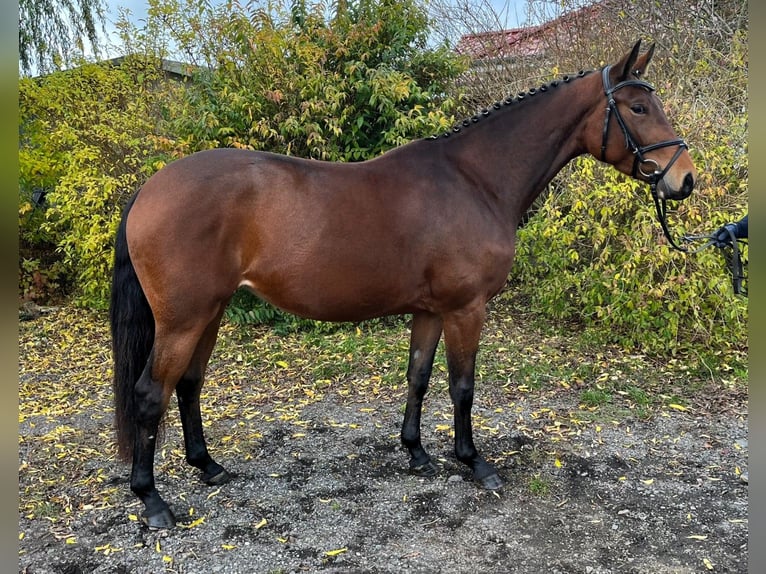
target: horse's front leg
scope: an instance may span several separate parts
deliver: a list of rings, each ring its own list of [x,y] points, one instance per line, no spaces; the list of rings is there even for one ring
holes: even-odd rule
[[[498,475],[496,469],[479,454],[474,444],[472,433],[471,410],[473,405],[476,358],[480,336],[486,314],[485,305],[481,303],[470,308],[449,314],[444,319],[444,331],[449,377],[450,394],[454,408],[455,452],[457,459],[466,464],[472,469],[474,478],[486,489],[494,490],[503,487],[503,482]]]
[[[409,451],[411,456],[410,467],[413,472],[421,476],[433,476],[438,471],[437,467],[423,447],[421,441],[421,416],[423,400],[427,390],[432,368],[436,348],[442,332],[442,322],[440,317],[424,312],[413,315],[407,375],[408,385],[408,393],[404,419],[401,431],[401,439],[403,444]]]

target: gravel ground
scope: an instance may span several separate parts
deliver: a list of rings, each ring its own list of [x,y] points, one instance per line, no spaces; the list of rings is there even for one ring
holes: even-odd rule
[[[576,392],[521,393],[484,384],[476,388],[476,445],[496,465],[508,484],[499,493],[480,490],[452,454],[450,406],[446,391],[437,383],[429,394],[423,419],[424,443],[443,468],[437,478],[425,479],[410,475],[398,437],[404,399],[401,391],[368,399],[329,391],[290,410],[278,401],[211,422],[210,451],[235,477],[229,484],[208,488],[183,461],[178,424],[170,424],[156,466],[158,487],[182,523],[176,530],[148,531],[135,519],[141,508],[128,489],[129,468],[113,460],[107,388],[92,406],[35,414],[31,398],[21,407],[20,440],[19,572],[27,574],[126,573],[273,573],[282,572],[565,573],[569,574],[747,572],[748,506],[748,415],[745,391],[702,390],[688,407],[656,409],[648,419],[579,419],[582,409]],[[61,374],[35,374],[22,366],[22,385],[56,380]]]

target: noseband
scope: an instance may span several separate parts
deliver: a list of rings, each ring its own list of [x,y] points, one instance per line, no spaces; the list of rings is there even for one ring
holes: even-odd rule
[[[634,79],[629,79],[612,86],[609,77],[611,66],[607,66],[602,69],[602,80],[605,94],[608,102],[602,134],[601,161],[606,161],[606,150],[611,116],[614,115],[624,135],[626,147],[631,150],[634,155],[634,162],[631,176],[636,178],[639,173],[648,181],[657,212],[658,219],[665,235],[672,247],[680,251],[689,251],[678,246],[669,232],[666,219],[666,198],[659,199],[657,192],[657,185],[680,156],[684,149],[688,149],[687,143],[680,138],[642,146],[637,143],[619,111],[614,98],[614,93],[622,88],[631,86],[640,87],[651,92],[655,90],[652,85],[642,80]],[[670,146],[678,146],[677,150],[664,169],[660,169],[658,162],[650,158],[646,158],[645,153]],[[644,170],[643,165],[653,164],[653,170],[649,172]]]

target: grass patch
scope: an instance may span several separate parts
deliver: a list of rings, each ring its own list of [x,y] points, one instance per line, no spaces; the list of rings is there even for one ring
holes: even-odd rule
[[[587,389],[581,393],[581,403],[588,407],[600,407],[611,402],[612,398],[611,394],[601,389],[595,388],[597,389]]]
[[[527,487],[531,494],[540,497],[544,497],[548,495],[550,491],[551,485],[549,481],[539,475],[533,475],[528,481]]]

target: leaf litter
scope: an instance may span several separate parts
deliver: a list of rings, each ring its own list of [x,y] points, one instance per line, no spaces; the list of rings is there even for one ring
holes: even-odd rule
[[[480,569],[490,572],[747,572],[747,559],[747,386],[727,370],[724,378],[701,374],[675,358],[662,365],[651,358],[609,347],[587,346],[573,333],[538,330],[522,316],[490,315],[479,359],[473,429],[478,445],[508,483],[500,493],[481,492],[452,454],[453,431],[443,351],[440,345],[423,417],[423,441],[443,470],[435,479],[423,479],[407,474],[407,457],[397,441],[404,400],[408,334],[404,322],[373,322],[322,333],[278,333],[270,329],[224,325],[203,386],[202,413],[211,453],[234,474],[233,482],[211,490],[184,461],[180,423],[171,403],[165,440],[157,450],[156,471],[159,487],[181,521],[173,532],[149,532],[139,525],[140,504],[129,491],[129,467],[117,462],[112,429],[110,342],[104,314],[65,307],[19,326],[19,571],[28,574],[71,572],[471,572]]]

